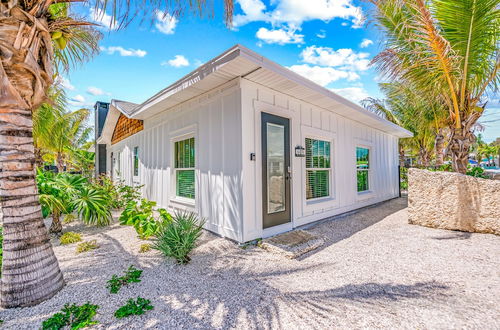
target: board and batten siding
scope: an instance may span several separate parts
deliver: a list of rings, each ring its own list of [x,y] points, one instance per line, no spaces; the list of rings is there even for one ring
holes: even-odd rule
[[[185,209],[195,211],[206,220],[205,228],[221,235],[238,241],[242,241],[242,192],[241,169],[242,165],[241,146],[241,106],[240,91],[237,79],[180,105],[164,111],[150,118],[144,119],[144,130],[109,147],[108,158],[119,153],[121,158],[121,178],[126,184],[144,185],[142,193],[144,197],[157,202],[157,206],[169,209]],[[195,205],[191,205],[175,199],[175,181],[173,168],[173,138],[192,133],[195,137],[196,167],[196,192]],[[139,177],[133,177],[133,148],[139,146]]]
[[[290,119],[292,183],[292,222],[291,227],[297,227],[302,225],[396,197],[399,193],[398,170],[398,138],[327,110],[319,108],[245,79],[241,79],[242,118],[242,144],[243,210],[244,226],[243,242],[267,236],[262,228],[261,141],[260,112],[266,112]],[[294,156],[294,148],[298,145],[305,146],[305,137],[314,137],[332,141],[333,155],[331,189],[333,197],[308,203],[306,199],[305,158]],[[370,148],[370,161],[371,173],[369,193],[358,193],[356,182],[356,146],[364,146]],[[256,153],[256,161],[250,161],[249,153]]]

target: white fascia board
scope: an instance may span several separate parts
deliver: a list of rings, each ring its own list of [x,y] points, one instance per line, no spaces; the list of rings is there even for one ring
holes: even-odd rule
[[[388,121],[373,113],[350,101],[335,93],[328,89],[323,87],[300,75],[258,54],[243,46],[240,46],[240,55],[254,62],[264,68],[277,73],[294,82],[332,99],[365,116],[367,116],[379,122],[393,131],[395,135],[401,138],[408,137],[412,137],[413,133],[393,123]]]

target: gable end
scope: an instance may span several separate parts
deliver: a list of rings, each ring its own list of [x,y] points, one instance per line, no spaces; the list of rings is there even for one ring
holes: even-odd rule
[[[112,145],[143,130],[144,126],[143,124],[143,120],[133,119],[127,118],[124,114],[120,114],[112,136],[111,143]]]

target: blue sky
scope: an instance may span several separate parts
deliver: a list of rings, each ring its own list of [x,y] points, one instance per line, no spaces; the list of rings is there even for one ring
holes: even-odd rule
[[[107,101],[117,99],[140,103],[208,60],[218,55],[235,44],[242,44],[270,59],[295,71],[353,101],[358,102],[367,96],[380,97],[376,72],[368,66],[369,61],[380,51],[383,38],[372,24],[363,23],[363,17],[369,20],[370,8],[366,2],[350,0],[236,0],[234,26],[231,30],[224,25],[221,9],[217,3],[212,18],[202,18],[191,15],[174,18],[158,13],[153,21],[147,20],[141,24],[135,22],[122,29],[117,30],[111,25],[109,14],[76,4],[73,10],[95,22],[104,25],[100,28],[105,37],[101,40],[101,53],[90,61],[63,76],[72,108],[92,107],[96,100]],[[500,109],[495,95],[497,105],[488,108],[484,118],[486,128],[482,135],[486,141],[491,141],[500,135]]]

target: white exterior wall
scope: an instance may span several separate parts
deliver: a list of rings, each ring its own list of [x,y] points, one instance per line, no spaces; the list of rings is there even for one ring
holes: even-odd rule
[[[169,209],[186,209],[195,211],[207,220],[204,228],[241,242],[242,225],[241,150],[241,108],[240,91],[237,79],[178,106],[158,114],[144,121],[144,130],[115,144],[108,147],[108,163],[111,158],[111,151],[114,155],[121,152],[121,178],[128,184],[143,184],[143,197],[157,202],[157,206]],[[175,181],[173,167],[173,139],[193,132],[195,137],[196,194],[195,203],[190,204],[175,198]],[[139,177],[133,179],[133,148],[139,146]]]
[[[399,193],[398,170],[398,138],[323,109],[318,108],[250,81],[242,79],[242,123],[243,143],[242,147],[243,181],[243,209],[244,227],[243,242],[270,235],[328,217],[347,212],[351,210],[396,197]],[[292,198],[292,224],[283,226],[277,230],[262,229],[261,131],[260,122],[262,111],[290,119],[290,134],[292,178],[291,190]],[[294,148],[298,145],[305,146],[305,137],[315,137],[332,142],[333,152],[332,178],[330,187],[332,198],[311,202],[306,202],[305,157],[295,157]],[[364,146],[370,148],[370,192],[358,193],[356,177],[356,146]],[[250,161],[250,153],[256,153],[256,161]]]

